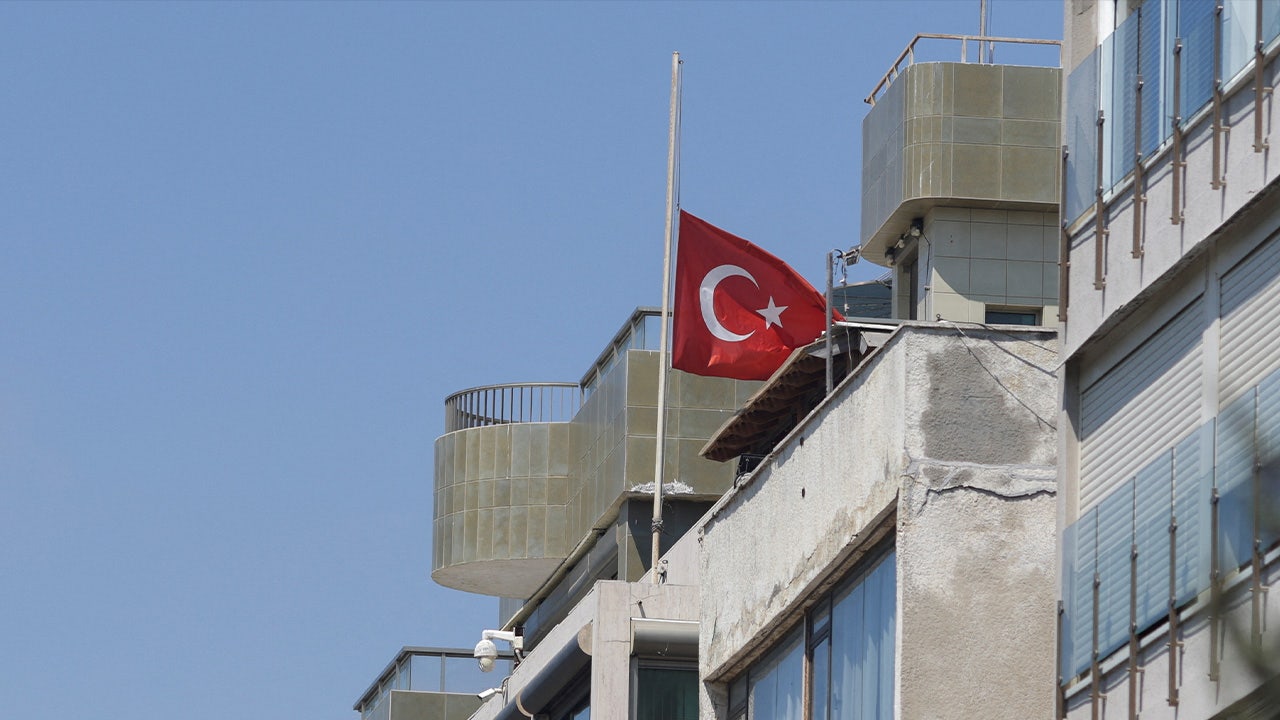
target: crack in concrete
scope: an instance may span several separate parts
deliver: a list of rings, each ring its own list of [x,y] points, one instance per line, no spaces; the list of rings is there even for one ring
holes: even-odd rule
[[[934,496],[948,494],[961,490],[967,490],[1003,500],[1020,501],[1056,495],[1056,467],[1026,464],[1012,465],[987,465],[965,462],[940,462],[908,457],[908,464],[901,475],[925,491],[923,497],[914,509],[916,515],[921,514]]]

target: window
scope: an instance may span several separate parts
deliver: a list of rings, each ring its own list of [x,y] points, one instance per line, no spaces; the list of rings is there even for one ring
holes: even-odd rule
[[[1023,310],[988,308],[985,313],[985,324],[994,324],[1037,326],[1040,322],[1038,310]]]
[[[896,577],[896,554],[892,548],[879,552],[809,610],[802,624],[775,648],[729,685],[730,718],[754,720],[802,720],[808,706],[812,720],[891,720],[893,716],[895,683]],[[807,698],[804,691],[806,674],[809,678]]]
[[[641,665],[637,671],[636,720],[698,720],[698,673],[696,667],[682,667],[666,665]]]

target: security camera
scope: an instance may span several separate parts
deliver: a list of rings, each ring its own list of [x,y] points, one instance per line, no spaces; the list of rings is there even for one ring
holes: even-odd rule
[[[477,694],[477,697],[482,700],[487,700],[501,690],[498,688],[489,688],[484,690]]]
[[[513,649],[518,651],[523,648],[523,638],[511,631],[483,630],[482,638],[475,647],[473,654],[477,661],[482,672],[489,672],[493,669],[498,656],[498,652],[493,640],[501,640],[511,643]]]
[[[489,672],[493,669],[497,656],[497,649],[494,643],[490,640],[486,638],[480,641],[475,647],[473,655],[477,658],[480,670],[483,672]]]

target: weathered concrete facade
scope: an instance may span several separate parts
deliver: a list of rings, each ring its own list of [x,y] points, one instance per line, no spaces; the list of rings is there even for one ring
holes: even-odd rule
[[[703,592],[701,607],[700,669],[705,684],[702,717],[727,717],[723,684],[738,675],[803,618],[806,608],[864,554],[886,540],[897,547],[898,608],[896,718],[1045,718],[1053,711],[1052,676],[1055,437],[1054,430],[1056,339],[1051,330],[1009,331],[943,324],[912,324],[902,327],[779,446],[773,455],[714,506],[700,532],[702,581],[707,588],[734,587],[734,592]]]

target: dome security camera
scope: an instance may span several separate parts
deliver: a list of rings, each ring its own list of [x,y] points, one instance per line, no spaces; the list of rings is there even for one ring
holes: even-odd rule
[[[475,647],[473,654],[477,659],[481,672],[491,672],[499,655],[493,640],[502,640],[511,644],[519,660],[519,651],[523,649],[523,638],[513,631],[483,630],[481,641]]]
[[[489,672],[493,670],[498,655],[496,646],[489,638],[483,638],[475,647],[473,655],[477,658],[480,670],[483,672]]]

